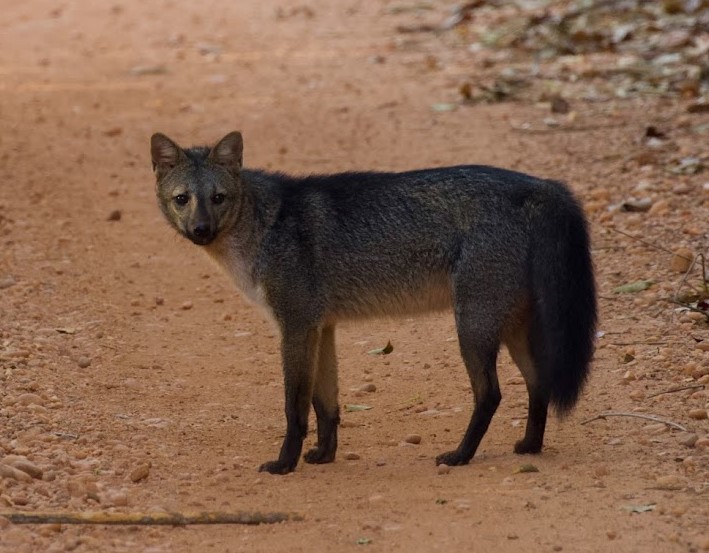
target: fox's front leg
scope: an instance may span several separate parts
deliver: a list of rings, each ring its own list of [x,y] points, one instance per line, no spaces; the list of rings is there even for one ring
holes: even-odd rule
[[[303,441],[307,433],[309,411],[312,398],[320,332],[318,328],[293,328],[289,325],[282,325],[282,352],[285,390],[285,410],[287,426],[285,438],[277,460],[264,463],[259,470],[275,474],[284,474],[294,471],[302,451]]]
[[[309,450],[304,457],[305,462],[315,464],[328,463],[334,461],[337,448],[337,432],[340,419],[338,400],[338,386],[337,363],[335,347],[335,331],[333,325],[323,327],[320,337],[315,383],[312,403],[317,417],[317,429],[318,437],[317,446]]]

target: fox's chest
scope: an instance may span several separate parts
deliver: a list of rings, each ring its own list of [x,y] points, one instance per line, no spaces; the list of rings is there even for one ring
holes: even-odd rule
[[[253,278],[253,261],[244,256],[238,249],[225,244],[226,245],[218,245],[207,249],[210,256],[227,274],[232,280],[242,294],[246,299],[262,308],[271,316],[271,309],[267,301],[264,288]]]

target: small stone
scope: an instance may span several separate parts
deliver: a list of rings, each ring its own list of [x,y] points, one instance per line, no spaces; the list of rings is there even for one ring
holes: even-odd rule
[[[11,524],[10,520],[4,517],[0,517],[0,530],[2,530],[8,528]]]
[[[652,435],[656,435],[664,433],[668,431],[668,426],[663,423],[657,423],[655,424],[649,424],[642,427],[642,430],[646,433]]]
[[[8,465],[0,464],[0,478],[5,478],[27,483],[32,482],[32,477],[27,473]]]
[[[440,475],[445,475],[449,474],[451,470],[450,466],[449,466],[445,464],[439,464],[437,468],[437,474]]]
[[[118,491],[112,491],[107,494],[103,502],[104,503],[109,506],[115,506],[120,507],[129,505],[129,498],[126,492]]]
[[[674,253],[670,262],[670,269],[676,273],[686,273],[694,260],[694,252],[688,248],[678,248]]]
[[[507,379],[506,382],[507,385],[521,385],[525,384],[525,381],[523,377],[519,376],[514,376]]]
[[[692,409],[688,412],[688,416],[693,419],[698,420],[704,420],[708,418],[708,413],[706,409]]]
[[[554,545],[552,548],[553,551],[558,552],[563,550],[563,547],[560,545]]]
[[[368,383],[359,387],[358,391],[372,393],[376,391],[376,385],[372,383]]]
[[[17,398],[17,402],[23,405],[28,405],[32,404],[41,405],[43,404],[43,399],[39,395],[31,393],[24,393]]]
[[[669,475],[656,478],[656,487],[661,490],[665,490],[669,491],[676,490],[680,490],[684,488],[684,483],[680,477],[676,475]]]
[[[107,218],[107,221],[115,222],[120,221],[122,217],[122,213],[121,210],[115,209],[117,210],[112,210],[109,214]]]
[[[42,479],[43,475],[43,471],[38,466],[31,462],[27,460],[19,460],[11,464],[13,467],[24,472],[28,474],[35,479]]]
[[[80,368],[86,368],[90,366],[91,364],[91,359],[85,356],[80,356],[77,362],[77,363]]]
[[[699,438],[695,443],[695,448],[700,449],[709,449],[709,437],[705,436],[706,437]]]
[[[414,444],[420,444],[422,439],[421,435],[415,434],[410,434],[405,437],[404,440],[405,443]]]
[[[188,300],[188,301],[183,302],[182,306],[181,304],[181,309],[184,310],[189,310],[193,308],[193,302]]]
[[[135,483],[139,482],[145,479],[149,476],[150,469],[150,465],[146,463],[143,463],[134,468],[129,475],[130,480]]]
[[[646,393],[642,390],[635,390],[629,394],[630,399],[634,401],[642,401],[645,397]]]
[[[615,540],[617,536],[617,532],[612,530],[610,530],[606,532],[606,535],[609,540]]]
[[[163,305],[165,301],[163,297],[158,297],[155,297],[155,304],[159,306]]]
[[[2,278],[0,278],[0,290],[9,288],[13,286],[17,283],[16,279],[13,276],[9,275]]]
[[[699,438],[697,434],[693,434],[691,433],[683,437],[680,441],[680,443],[686,447],[691,448],[695,447],[695,445]]]
[[[598,466],[594,467],[593,472],[594,476],[598,478],[605,476],[609,476],[610,472],[607,466],[603,465]]]
[[[354,452],[346,452],[343,459],[352,461],[353,460],[358,460],[361,458],[360,455]]]

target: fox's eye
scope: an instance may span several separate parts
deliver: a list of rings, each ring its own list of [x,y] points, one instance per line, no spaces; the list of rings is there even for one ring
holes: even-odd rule
[[[177,205],[182,206],[186,205],[188,203],[189,199],[188,195],[184,194],[178,194],[174,199],[174,201]]]
[[[223,203],[225,199],[225,195],[221,193],[216,193],[212,198],[213,203],[216,204],[221,204]]]

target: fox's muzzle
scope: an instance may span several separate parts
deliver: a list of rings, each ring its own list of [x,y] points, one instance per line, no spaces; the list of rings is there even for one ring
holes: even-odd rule
[[[210,224],[205,222],[201,222],[196,224],[187,230],[186,235],[192,242],[198,245],[209,245],[216,237],[217,231],[212,228]]]

